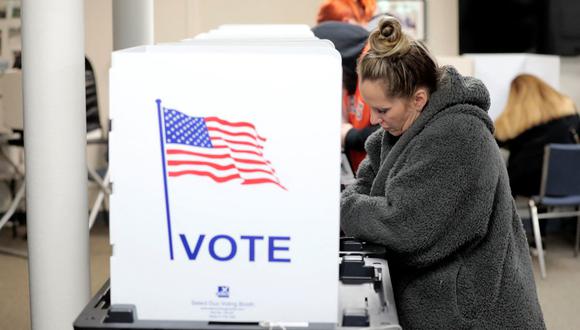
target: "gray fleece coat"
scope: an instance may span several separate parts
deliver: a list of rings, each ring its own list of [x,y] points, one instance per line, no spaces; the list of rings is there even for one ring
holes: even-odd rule
[[[407,329],[545,329],[532,272],[530,255],[522,225],[511,196],[507,172],[493,135],[493,125],[487,113],[490,101],[488,91],[478,79],[460,76],[453,67],[445,67],[437,90],[412,126],[398,139],[381,129],[372,135],[366,143],[367,157],[360,166],[356,183],[344,191],[341,200],[341,226],[346,234],[386,246],[400,324]]]

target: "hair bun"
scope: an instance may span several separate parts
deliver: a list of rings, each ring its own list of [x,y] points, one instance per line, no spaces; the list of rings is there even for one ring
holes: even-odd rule
[[[372,52],[379,57],[390,57],[392,56],[399,57],[407,53],[410,49],[411,45],[411,41],[407,35],[403,33],[400,22],[394,17],[390,16],[383,17],[377,27],[371,33],[369,37],[369,42]]]

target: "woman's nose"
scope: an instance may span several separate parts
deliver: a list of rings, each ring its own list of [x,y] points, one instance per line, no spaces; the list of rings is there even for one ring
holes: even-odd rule
[[[371,111],[370,118],[370,123],[373,125],[379,124],[382,121],[378,115],[373,111]]]

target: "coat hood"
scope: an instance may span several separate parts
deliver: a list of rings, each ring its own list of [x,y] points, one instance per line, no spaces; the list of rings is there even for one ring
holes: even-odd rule
[[[453,66],[445,66],[441,68],[441,77],[437,89],[431,96],[427,105],[423,110],[423,114],[419,118],[424,117],[420,121],[425,123],[429,121],[434,117],[443,112],[450,111],[465,113],[470,114],[482,120],[492,133],[494,129],[493,123],[487,113],[490,106],[490,98],[488,90],[480,80],[473,77],[461,76]],[[471,105],[466,108],[465,105]]]

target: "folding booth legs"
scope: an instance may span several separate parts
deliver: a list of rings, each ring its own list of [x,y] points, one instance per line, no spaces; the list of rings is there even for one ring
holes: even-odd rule
[[[0,227],[1,229],[12,216],[16,210],[21,200],[23,199],[25,191],[25,181],[23,181],[20,187],[13,200],[8,209],[4,215],[0,220]]]
[[[533,200],[529,200],[529,205],[531,213],[532,224],[536,247],[538,254],[539,263],[540,267],[540,271],[542,279],[546,279],[546,273],[544,255],[539,225],[538,212],[537,208]]]
[[[106,197],[110,194],[110,190],[108,186],[110,179],[110,174],[108,169],[103,180],[99,180],[97,181],[99,185],[100,189],[92,208],[91,207],[89,218],[89,231],[94,224],[97,215],[104,201],[106,206]],[[98,176],[95,173],[95,180]]]
[[[575,245],[574,254],[575,257],[578,257],[579,252],[580,238],[580,214],[577,218],[576,231]],[[578,208],[575,209],[578,211]]]

